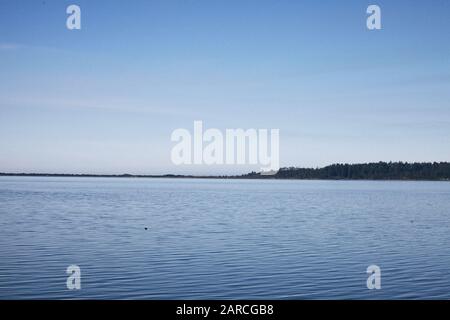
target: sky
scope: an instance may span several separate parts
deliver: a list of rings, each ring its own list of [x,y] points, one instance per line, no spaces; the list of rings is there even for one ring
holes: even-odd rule
[[[187,165],[175,166],[169,156],[174,145],[170,138],[174,129],[185,128],[193,132],[193,122],[201,119],[205,128],[280,129],[280,166],[318,167],[334,163],[356,163],[378,161],[450,161],[450,1],[442,0],[355,1],[211,0],[156,1],[0,0],[0,172],[96,173],[101,174],[160,174],[169,173],[202,174],[243,173],[252,168],[245,165],[227,166]],[[81,30],[68,30],[66,7],[76,3],[81,9]],[[375,4],[381,8],[381,30],[367,30],[367,6]]]

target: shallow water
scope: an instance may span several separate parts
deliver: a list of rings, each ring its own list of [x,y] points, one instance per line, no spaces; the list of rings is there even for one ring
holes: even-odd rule
[[[132,299],[409,299],[450,298],[450,182],[328,181],[280,181],[176,179],[4,177],[0,177],[0,299],[48,299],[57,298]],[[81,268],[81,290],[68,290],[66,286],[66,268],[73,263]],[[373,263],[381,268],[381,290],[367,290],[367,267]]]

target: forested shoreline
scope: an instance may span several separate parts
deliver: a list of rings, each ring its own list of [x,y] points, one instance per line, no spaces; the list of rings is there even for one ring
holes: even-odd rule
[[[0,176],[16,176],[39,177],[88,177],[123,178],[199,178],[222,179],[293,179],[316,180],[450,180],[450,162],[428,162],[424,163],[392,162],[377,162],[375,163],[349,164],[334,164],[320,168],[311,168],[289,167],[282,168],[276,173],[272,175],[266,175],[259,172],[253,172],[241,175],[177,175],[173,174],[157,175],[144,175],[122,174],[115,175],[83,174],[39,173],[0,173]]]
[[[296,179],[317,179],[340,180],[450,180],[450,162],[417,163],[397,162],[377,162],[375,163],[351,164],[334,164],[320,168],[299,168],[295,167],[281,168],[275,175],[267,176],[254,172],[241,176],[247,178]]]

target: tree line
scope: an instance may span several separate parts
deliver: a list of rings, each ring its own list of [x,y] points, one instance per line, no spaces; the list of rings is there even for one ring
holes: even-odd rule
[[[377,162],[375,163],[351,164],[334,164],[320,168],[305,168],[291,167],[281,168],[275,175],[267,176],[254,172],[241,176],[247,178],[297,179],[312,179],[353,180],[450,180],[450,162],[417,163],[397,162]]]

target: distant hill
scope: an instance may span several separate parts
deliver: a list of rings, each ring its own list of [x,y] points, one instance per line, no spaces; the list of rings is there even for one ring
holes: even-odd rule
[[[450,162],[418,163],[394,162],[378,162],[376,163],[352,164],[335,164],[320,168],[300,168],[292,167],[280,169],[277,174],[270,176],[263,175],[255,172],[241,176],[243,178],[276,179],[318,179],[341,180],[450,180]]]

